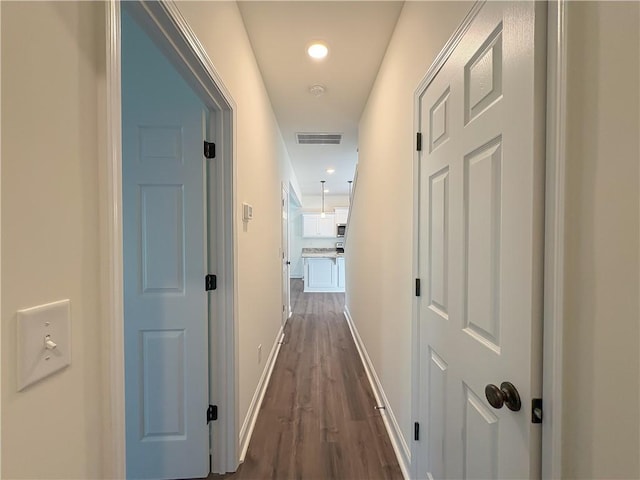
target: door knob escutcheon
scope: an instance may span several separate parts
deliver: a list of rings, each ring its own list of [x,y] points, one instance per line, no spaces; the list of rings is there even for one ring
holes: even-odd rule
[[[511,411],[519,411],[521,408],[521,400],[518,392],[515,386],[509,382],[502,382],[499,389],[495,384],[490,384],[485,387],[485,395],[490,405],[499,410],[505,404]]]

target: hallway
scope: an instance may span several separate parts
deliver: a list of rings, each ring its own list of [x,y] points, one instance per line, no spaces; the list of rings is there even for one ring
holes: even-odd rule
[[[317,293],[302,293],[302,280],[293,279],[291,288],[293,313],[285,328],[285,337],[262,405],[245,460],[236,473],[222,478],[247,479],[401,479],[402,475],[380,415],[374,408],[375,400],[343,313],[345,294]]]

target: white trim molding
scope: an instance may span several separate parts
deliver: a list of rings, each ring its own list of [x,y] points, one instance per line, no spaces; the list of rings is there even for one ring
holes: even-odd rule
[[[106,129],[106,161],[102,163],[100,170],[100,243],[102,273],[101,277],[103,323],[106,330],[104,337],[107,342],[104,366],[109,383],[108,411],[104,418],[104,433],[107,437],[104,442],[104,474],[106,478],[126,479],[125,404],[124,381],[124,330],[123,295],[122,218],[121,187],[122,183],[121,158],[122,145],[121,138],[121,65],[120,2],[112,0],[106,3]]]
[[[216,382],[212,389],[219,407],[219,419],[212,435],[213,448],[212,461],[214,474],[235,471],[238,465],[238,427],[237,404],[238,391],[237,326],[237,272],[238,261],[234,238],[238,238],[234,213],[236,201],[235,121],[235,103],[203,47],[173,1],[169,0],[154,1],[140,0],[122,4],[140,23],[146,32],[180,72],[215,117],[215,140],[218,146],[215,193],[215,239],[211,234],[209,240],[216,259],[215,266],[219,278],[216,302],[210,307],[211,329],[215,331],[215,357],[212,361],[211,373]],[[101,247],[103,292],[102,309],[108,342],[105,346],[105,375],[108,379],[109,407],[105,414],[105,429],[104,478],[126,478],[124,363],[124,331],[122,233],[121,81],[121,3],[117,0],[108,0],[106,26],[106,159],[100,173],[101,205],[100,226],[104,243]]]
[[[565,0],[556,0],[548,3],[547,87],[547,146],[545,204],[545,255],[543,347],[543,406],[544,412],[542,430],[542,479],[562,479],[562,421],[563,343],[565,208],[565,190],[567,82],[567,21]]]
[[[240,444],[240,463],[244,461],[252,435],[265,394],[284,338],[283,326],[282,325],[273,345],[261,376],[253,396],[248,410],[240,430],[239,442]]]
[[[469,12],[447,42],[436,58],[419,84],[414,95],[414,105],[417,104],[420,96],[426,89],[434,79],[437,74],[454,51],[470,27],[473,21],[486,1],[480,0],[475,3]],[[419,112],[416,112],[414,118],[416,122],[415,126],[419,128]]]
[[[370,357],[356,327],[350,312],[349,308],[345,306],[344,313],[345,317],[364,367],[368,379],[374,394],[377,405],[386,407],[379,410],[384,424],[400,466],[402,473],[405,479],[411,478],[411,450],[402,434],[401,430]]]

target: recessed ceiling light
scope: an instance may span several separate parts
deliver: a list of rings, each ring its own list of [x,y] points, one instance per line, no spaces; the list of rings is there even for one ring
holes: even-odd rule
[[[328,48],[325,44],[321,43],[314,43],[308,47],[307,52],[309,56],[315,59],[322,59],[326,57],[328,53]]]
[[[331,174],[335,173],[335,169],[331,168],[330,168],[325,171],[329,174]]]

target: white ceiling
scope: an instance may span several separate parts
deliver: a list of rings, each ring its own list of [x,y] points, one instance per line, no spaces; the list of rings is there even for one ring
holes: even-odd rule
[[[320,180],[326,180],[328,195],[348,193],[348,181],[353,179],[357,157],[358,123],[402,7],[403,1],[239,1],[238,5],[303,194],[320,195]],[[297,145],[296,132],[343,133],[342,145]],[[306,53],[307,46],[314,41],[322,41],[329,46],[329,54],[323,61],[313,60]],[[324,95],[317,97],[309,94],[309,87],[318,83],[326,87]],[[326,173],[327,168],[336,168],[333,176]]]

